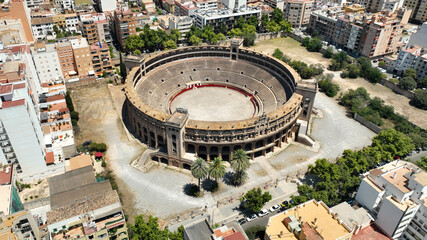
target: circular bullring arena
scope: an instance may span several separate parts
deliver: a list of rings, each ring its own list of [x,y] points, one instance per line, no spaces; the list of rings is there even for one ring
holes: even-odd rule
[[[305,118],[308,114],[307,102],[311,100],[297,90],[298,74],[283,62],[259,53],[239,48],[237,43],[230,47],[218,46],[187,47],[160,53],[142,59],[141,64],[130,71],[126,80],[125,91],[127,98],[125,105],[127,122],[135,136],[152,148],[161,149],[150,157],[153,160],[189,169],[192,159],[197,156],[209,160],[218,157],[228,161],[234,150],[243,149],[253,158],[267,153],[296,137],[298,129],[297,118]]]

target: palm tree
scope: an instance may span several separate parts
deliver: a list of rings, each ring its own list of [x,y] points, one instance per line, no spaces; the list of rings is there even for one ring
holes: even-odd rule
[[[234,150],[233,155],[231,161],[231,166],[234,170],[235,172],[233,178],[234,184],[239,185],[241,185],[247,179],[247,175],[245,171],[246,170],[250,167],[249,157],[243,149],[239,149],[235,151]]]
[[[240,172],[244,171],[250,167],[249,157],[243,149],[239,149],[235,151],[234,150],[233,155],[231,161],[231,166],[236,172]]]
[[[203,159],[199,157],[193,162],[191,168],[191,172],[193,176],[194,177],[198,179],[198,186],[200,190],[200,183],[201,179],[206,177],[208,175],[209,171],[208,166],[204,159]]]
[[[223,178],[226,172],[226,167],[224,163],[221,158],[217,157],[215,157],[213,161],[210,163],[209,170],[209,176],[212,177],[217,181],[218,178]]]

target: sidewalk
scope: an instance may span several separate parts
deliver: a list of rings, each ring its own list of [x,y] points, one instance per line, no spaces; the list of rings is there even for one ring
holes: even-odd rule
[[[169,231],[175,231],[178,227],[182,225],[184,226],[200,219],[200,218],[207,217],[209,222],[212,224],[217,223],[220,225],[235,220],[245,217],[238,209],[241,202],[237,199],[230,200],[230,203],[219,208],[215,207],[208,209],[207,213],[200,215],[196,216],[193,218],[168,227]],[[263,209],[267,209],[276,204],[280,204],[283,200],[289,200],[291,195],[297,195],[297,184],[284,181],[278,183],[277,187],[273,186],[266,186],[262,191],[269,191],[272,196],[272,200],[265,204]]]

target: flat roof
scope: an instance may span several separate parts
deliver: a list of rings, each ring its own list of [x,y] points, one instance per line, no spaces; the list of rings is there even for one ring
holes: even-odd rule
[[[84,155],[81,155],[74,157],[69,160],[70,162],[70,169],[71,171],[74,170],[88,166],[92,166],[92,160],[90,156],[91,155],[82,154]]]
[[[51,196],[57,193],[66,191],[86,185],[92,183],[96,182],[95,174],[94,174],[92,166],[88,166],[82,168],[71,171],[65,173],[60,175],[54,176],[48,179],[50,192]]]
[[[291,232],[290,232],[283,222],[285,218],[287,218],[292,215],[299,220],[299,216],[303,222],[308,224],[314,229],[325,239],[336,239],[344,236],[351,233],[351,232],[344,227],[344,225],[340,224],[338,220],[333,218],[333,215],[329,211],[328,207],[322,202],[316,202],[314,199],[305,203],[301,204],[296,207],[289,209],[284,212],[270,218],[269,223],[266,230],[266,235],[270,236],[274,236],[274,239],[287,240],[292,240],[299,239]],[[315,225],[315,220],[317,220]]]
[[[0,185],[0,212],[2,212],[6,215],[10,214],[10,202],[12,187],[11,185]]]
[[[187,235],[189,239],[190,240],[195,240],[210,239],[212,235],[214,232],[211,227],[210,225],[205,218],[202,219],[194,223],[189,224],[185,226],[184,227],[184,231]]]
[[[360,230],[359,231],[359,232],[352,237],[352,240],[387,240],[391,239],[381,231],[375,224],[371,224],[371,225]]]
[[[408,188],[408,182],[409,180],[405,175],[413,171],[405,167],[403,167],[393,171],[391,171],[388,173],[381,176],[391,184],[397,188],[404,193],[408,193],[408,192],[412,191],[412,190]]]
[[[351,227],[353,226],[360,225],[365,226],[374,220],[367,210],[361,207],[356,207],[358,206],[353,207],[348,204],[347,202],[343,202],[331,208],[332,211],[338,214],[342,221],[343,220],[346,225]]]
[[[0,185],[10,184],[12,181],[12,179],[13,165],[9,165],[11,166],[3,167],[3,169],[0,173]]]
[[[420,184],[424,186],[426,186],[427,184],[427,172],[426,172],[422,170],[418,171],[420,172],[414,174],[413,177],[414,175],[414,180]]]

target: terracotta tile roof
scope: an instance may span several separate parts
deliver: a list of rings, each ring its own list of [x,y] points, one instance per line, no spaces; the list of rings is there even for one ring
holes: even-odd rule
[[[242,233],[240,232],[236,232],[231,235],[224,237],[224,240],[245,240],[245,239]]]
[[[10,184],[12,180],[13,165],[10,165],[9,168],[8,172],[6,174],[6,169],[4,169],[4,170],[0,172],[0,185]]]
[[[62,100],[66,98],[62,95],[56,95],[48,97],[46,101],[49,102],[61,100]]]
[[[35,25],[48,24],[53,24],[54,22],[52,17],[43,17],[41,18],[32,18],[31,21],[31,25]]]
[[[47,152],[46,155],[46,163],[49,164],[54,163],[54,153],[52,152]]]
[[[8,108],[24,105],[25,103],[25,99],[21,99],[19,100],[11,101],[7,101],[3,102],[2,107],[3,109]]]
[[[9,84],[5,85],[0,85],[0,94],[8,94],[12,93],[13,86],[12,85],[12,84]]]
[[[13,87],[15,89],[21,89],[26,87],[26,84],[25,83],[22,83],[18,84],[14,84]]]
[[[384,172],[382,170],[378,169],[374,169],[370,171],[370,175],[371,174],[375,176],[379,176],[383,174]]]
[[[32,33],[27,16],[25,10],[24,4],[26,4],[21,0],[22,1],[16,0],[18,1],[11,1],[10,11],[4,12],[0,12],[0,18],[7,18],[20,19],[28,42],[34,42],[34,39]]]
[[[352,240],[387,240],[391,239],[389,238],[374,224],[371,225],[360,230],[357,234],[352,237]]]

